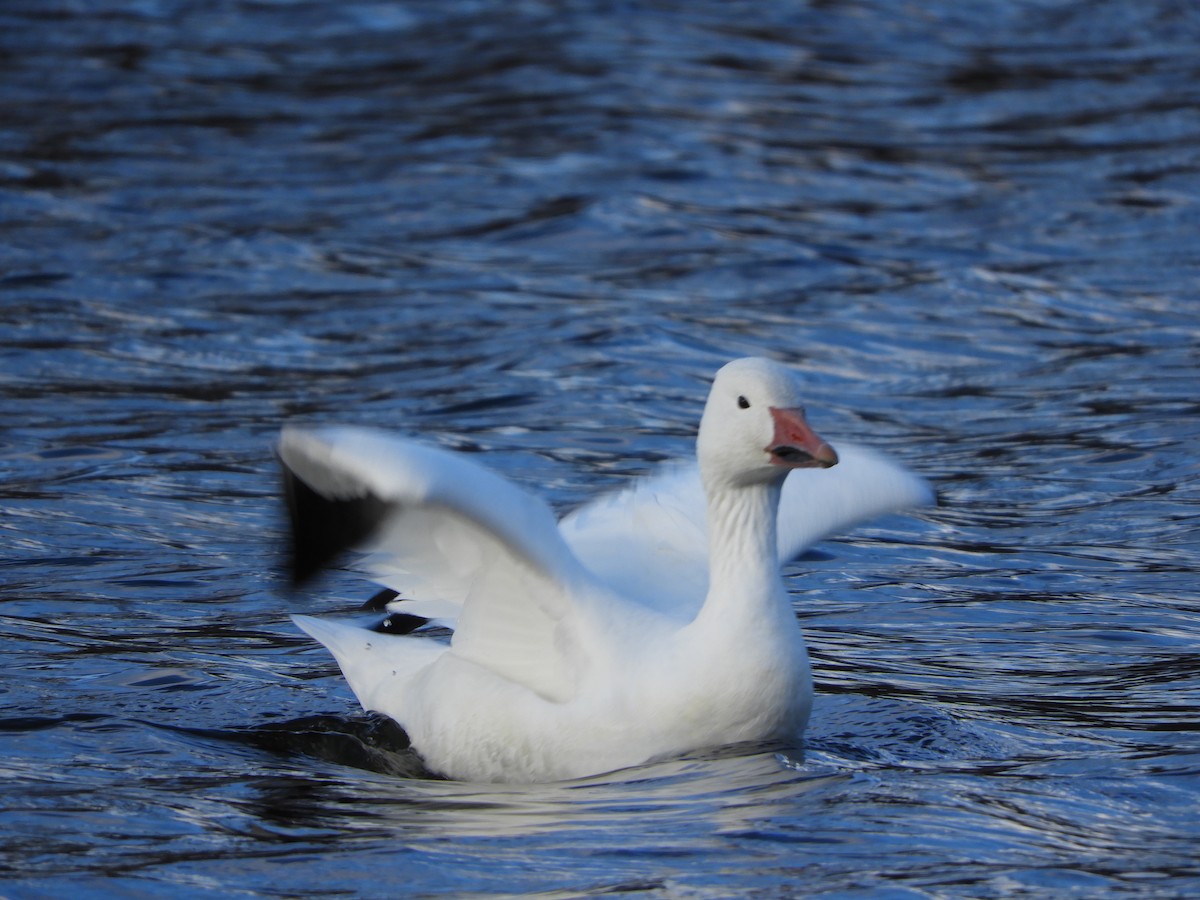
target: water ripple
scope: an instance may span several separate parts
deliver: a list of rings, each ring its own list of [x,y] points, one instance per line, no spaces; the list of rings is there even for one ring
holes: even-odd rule
[[[841,3],[552,4],[243,2],[53,5],[17,0],[0,9],[0,399],[0,630],[5,638],[4,795],[0,871],[13,895],[70,892],[84,880],[109,893],[390,894],[704,895],[1173,897],[1193,893],[1200,678],[1196,664],[1197,369],[1196,232],[1200,222],[1200,17],[1181,3]],[[282,527],[270,444],[283,421],[346,421],[390,427],[475,454],[563,510],[664,460],[689,454],[708,376],[721,362],[743,353],[772,355],[800,371],[820,430],[884,448],[937,482],[939,508],[862,527],[788,568],[788,584],[813,654],[819,704],[803,745],[697,755],[568,785],[489,789],[428,778],[399,736],[355,709],[333,665],[285,622],[318,601],[281,594],[276,571]],[[362,603],[365,586],[344,571],[325,582],[330,609]]]

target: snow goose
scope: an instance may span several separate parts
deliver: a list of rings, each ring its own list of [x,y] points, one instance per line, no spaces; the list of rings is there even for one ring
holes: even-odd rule
[[[388,634],[357,624],[296,615],[295,623],[330,650],[363,708],[388,715],[402,725],[429,768],[450,778],[478,781],[533,782],[585,777],[704,747],[798,736],[810,715],[812,685],[806,649],[781,577],[779,565],[825,533],[869,516],[931,501],[926,482],[877,454],[843,444],[837,452],[806,423],[796,379],[788,369],[763,358],[729,362],[714,379],[699,427],[696,465],[676,467],[613,497],[604,497],[557,523],[548,505],[464,456],[365,428],[284,428],[278,448],[292,522],[294,575],[303,581],[348,547],[366,552],[365,567],[377,581],[413,597],[393,607],[424,616],[458,616],[450,644],[417,635]]]

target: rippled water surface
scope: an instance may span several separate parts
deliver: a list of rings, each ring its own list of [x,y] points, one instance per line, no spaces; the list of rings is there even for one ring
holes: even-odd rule
[[[0,896],[441,896],[475,894],[822,897],[1182,897],[1200,892],[1200,664],[1197,652],[1200,204],[1200,16],[1189,2],[569,3],[10,0],[0,8],[0,766]],[[282,528],[271,442],[283,421],[379,424],[470,452],[565,509],[666,457],[687,455],[710,374],[726,359],[752,353],[783,359],[805,376],[811,419],[822,432],[882,447],[935,481],[942,505],[915,517],[891,517],[826,544],[788,572],[820,691],[810,731],[794,747],[732,748],[566,785],[484,788],[423,778],[393,727],[360,715],[330,658],[287,622],[288,613],[345,610],[371,591],[347,571],[292,597],[277,572]]]

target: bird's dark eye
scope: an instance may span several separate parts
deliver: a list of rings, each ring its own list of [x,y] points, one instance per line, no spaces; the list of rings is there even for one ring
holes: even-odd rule
[[[748,409],[751,405],[748,399],[744,396],[739,396],[737,401],[739,408],[744,409]]]

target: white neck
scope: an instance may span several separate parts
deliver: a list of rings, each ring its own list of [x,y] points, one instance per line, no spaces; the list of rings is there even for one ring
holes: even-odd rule
[[[735,486],[717,482],[706,485],[708,519],[709,571],[709,591],[697,621],[706,618],[767,621],[775,618],[768,613],[790,612],[780,574],[777,546],[777,516],[782,487],[782,478],[765,483]]]
[[[754,740],[798,732],[806,721],[811,703],[811,678],[804,643],[780,575],[776,539],[778,507],[782,489],[782,478],[766,483],[739,485],[707,480],[710,581],[705,603],[691,624],[683,630],[691,645],[688,678],[710,706],[701,708],[712,728],[709,740],[718,741]]]

